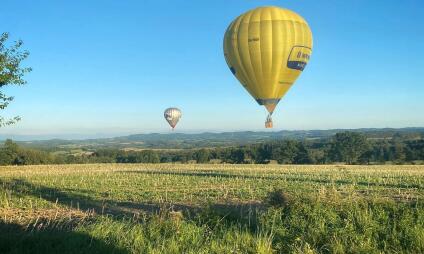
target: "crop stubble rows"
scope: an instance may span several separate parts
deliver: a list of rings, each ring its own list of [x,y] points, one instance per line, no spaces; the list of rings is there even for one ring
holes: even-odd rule
[[[40,209],[61,207],[86,209],[95,208],[99,205],[113,207],[123,203],[130,204],[134,207],[152,204],[169,204],[199,206],[209,203],[237,203],[260,202],[273,188],[279,188],[297,198],[311,196],[327,199],[346,199],[369,198],[397,202],[420,201],[424,196],[424,168],[420,166],[350,166],[340,165],[318,166],[240,165],[193,165],[171,164],[134,164],[130,165],[114,164],[95,164],[91,165],[65,165],[10,167],[0,167],[0,190],[2,211],[9,208],[30,209]],[[81,202],[85,204],[81,207]]]

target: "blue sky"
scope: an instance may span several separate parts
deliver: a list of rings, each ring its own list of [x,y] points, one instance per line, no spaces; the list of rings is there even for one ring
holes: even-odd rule
[[[422,18],[423,1],[368,0],[342,1],[256,1],[252,0],[200,1],[111,1],[100,0],[82,1],[29,1],[3,0],[0,5],[0,32],[9,31],[12,40],[22,39],[31,54],[25,65],[33,67],[33,72],[27,75],[28,85],[21,87],[6,88],[5,92],[15,96],[15,100],[6,111],[0,113],[5,116],[21,115],[22,121],[16,125],[0,129],[0,134],[7,135],[17,134],[57,136],[75,134],[88,136],[156,132],[168,132],[169,128],[163,117],[163,110],[172,105],[182,109],[183,116],[177,128],[181,132],[208,131],[263,130],[266,113],[241,86],[228,69],[222,53],[222,39],[226,27],[235,17],[248,10],[262,5],[274,5],[293,10],[305,18],[311,27],[314,37],[314,47],[311,60],[301,76],[279,104],[273,116],[275,129],[317,129],[342,128],[424,126],[424,79],[422,73],[424,69],[424,22]]]

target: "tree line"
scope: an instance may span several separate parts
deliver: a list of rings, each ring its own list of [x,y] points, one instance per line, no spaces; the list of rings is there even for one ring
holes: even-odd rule
[[[221,163],[244,164],[250,163],[265,164],[269,163],[288,164],[318,164],[341,163],[351,164],[420,163],[424,163],[424,139],[406,139],[401,135],[395,135],[389,139],[368,139],[365,135],[355,132],[340,132],[329,139],[319,140],[280,140],[240,146],[195,149],[163,150],[148,149],[139,151],[128,151],[116,149],[98,149],[79,154],[63,154],[27,148],[18,145],[11,140],[6,140],[0,150],[0,165],[62,164],[81,163]]]

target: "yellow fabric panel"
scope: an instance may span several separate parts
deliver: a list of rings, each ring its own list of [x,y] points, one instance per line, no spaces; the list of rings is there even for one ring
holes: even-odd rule
[[[234,74],[240,82],[253,97],[258,100],[262,100],[262,105],[264,100],[278,100],[284,95],[300,74],[309,60],[312,50],[312,34],[305,20],[297,14],[289,10],[276,7],[259,7],[241,15],[234,20],[227,29],[224,38],[224,54],[228,65]]]

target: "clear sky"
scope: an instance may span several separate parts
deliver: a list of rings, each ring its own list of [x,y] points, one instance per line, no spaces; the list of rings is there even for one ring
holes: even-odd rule
[[[172,105],[183,110],[183,116],[177,128],[181,132],[205,131],[263,130],[266,113],[242,87],[229,70],[223,57],[222,46],[223,35],[229,23],[236,17],[247,10],[264,5],[274,5],[293,10],[305,18],[310,25],[314,38],[314,46],[311,60],[301,76],[279,104],[273,116],[275,129],[316,129],[339,128],[424,126],[424,38],[423,1],[374,0],[330,1],[269,1],[265,0],[159,1],[75,0],[71,1],[37,0],[2,0],[0,4],[0,32],[9,31],[12,40],[22,39],[31,54],[24,64],[34,69],[27,77],[28,84],[22,87],[7,88],[5,92],[15,96],[15,100],[6,111],[0,113],[6,116],[20,115],[23,120],[16,125],[0,129],[0,134],[39,134],[57,136],[66,134],[97,135],[112,135],[130,133],[167,132],[169,128],[163,117],[163,110]]]

